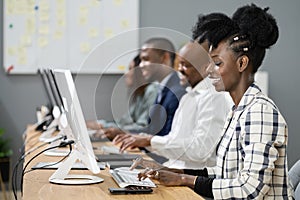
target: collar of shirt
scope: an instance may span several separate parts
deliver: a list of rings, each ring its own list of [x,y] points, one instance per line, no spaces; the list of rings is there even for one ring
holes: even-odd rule
[[[171,77],[172,75],[172,73],[169,74],[165,77],[164,78],[159,84],[161,87],[165,87],[167,84],[167,83]]]
[[[190,87],[190,86],[186,88],[186,91],[189,93],[199,93],[203,90],[207,90],[211,88],[214,85],[212,85],[210,80],[208,80],[210,79],[206,77],[206,78],[199,82],[194,88]]]
[[[235,111],[241,111],[254,100],[254,98],[257,94],[261,92],[261,90],[254,82],[253,85],[252,83],[244,94],[242,98],[237,107],[233,106],[232,110]]]

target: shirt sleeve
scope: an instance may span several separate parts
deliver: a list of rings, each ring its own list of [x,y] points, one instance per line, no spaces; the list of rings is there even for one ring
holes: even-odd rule
[[[119,121],[120,124],[122,128],[123,129],[127,131],[134,132],[139,132],[143,130],[147,125],[148,124],[149,112],[150,107],[152,106],[155,100],[157,93],[155,86],[153,84],[149,84],[151,85],[148,85],[145,92],[143,96],[139,98],[137,98],[136,102],[132,105],[130,107],[131,114],[132,114],[136,117],[135,121],[132,120],[132,116],[130,116],[130,112],[128,112],[122,116],[122,117]]]
[[[198,194],[202,196],[208,197],[210,198],[214,198],[212,191],[212,184],[214,179],[212,178],[205,177],[201,176],[198,176],[196,179],[194,187],[194,191]]]
[[[240,139],[239,141],[242,148],[238,150],[240,153],[243,160],[239,166],[241,169],[235,169],[237,172],[236,177],[230,178],[214,179],[212,187],[213,187],[213,195],[215,199],[263,199],[270,189],[270,185],[278,184],[279,188],[284,188],[284,182],[279,182],[275,183],[277,174],[274,174],[275,165],[281,169],[281,176],[284,176],[285,165],[285,157],[284,153],[286,148],[286,123],[278,111],[272,106],[265,104],[256,103],[249,109],[243,118],[241,117],[237,125],[238,129],[240,129]],[[226,169],[223,169],[224,173],[229,170],[231,170],[229,162],[228,160],[225,164]],[[227,152],[227,161],[231,153],[238,153],[235,151],[229,152]]]
[[[206,168],[198,170],[192,169],[184,169],[184,174],[194,175],[195,176],[199,176],[208,177],[208,173]]]
[[[202,163],[204,163],[215,154],[215,149],[218,142],[222,133],[223,128],[227,114],[230,108],[230,103],[227,101],[222,93],[211,95],[210,96],[208,92],[207,95],[203,95],[201,99],[197,99],[198,103],[197,108],[197,117],[195,120],[195,126],[190,128],[192,130],[185,130],[186,137],[182,137],[179,139],[174,138],[170,141],[169,136],[162,137],[154,136],[151,140],[151,145],[153,149],[160,154],[170,159],[177,159],[180,155],[180,160],[187,161],[192,161]]]
[[[290,181],[294,190],[296,189],[300,181],[300,160],[298,160],[291,168],[289,171],[289,175]]]
[[[208,197],[213,198],[212,187],[213,178],[208,177],[208,172],[206,168],[198,170],[190,169],[184,169],[184,174],[187,174],[197,176],[194,187],[194,191],[199,195]]]

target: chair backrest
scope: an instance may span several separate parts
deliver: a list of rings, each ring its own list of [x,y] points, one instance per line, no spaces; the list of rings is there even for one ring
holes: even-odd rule
[[[289,171],[288,176],[289,174],[289,180],[291,185],[294,190],[295,198],[296,200],[298,199],[300,200],[300,184],[299,186],[300,178],[300,160],[298,160],[291,168]]]

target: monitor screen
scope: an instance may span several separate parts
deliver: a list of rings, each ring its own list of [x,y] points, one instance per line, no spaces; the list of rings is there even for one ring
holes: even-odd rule
[[[57,85],[54,78],[53,72],[49,69],[42,69],[42,68],[38,70],[43,82],[44,87],[48,97],[50,104],[50,108],[51,110],[52,108],[52,112],[57,110],[53,110],[54,109],[59,109],[60,113],[64,112],[64,109],[62,104],[62,100],[58,91]],[[54,114],[53,112],[52,114]]]
[[[54,77],[53,71],[49,69],[47,69],[46,72],[50,85],[51,89],[52,92],[57,106],[59,107],[61,112],[64,112],[64,109],[61,95],[60,95],[56,81]]]
[[[43,132],[42,133],[39,139],[41,141],[45,142],[49,142],[59,137],[53,137],[53,133],[59,128],[59,130],[61,126],[65,126],[66,122],[66,120],[64,116],[62,116],[64,112],[64,109],[62,105],[62,101],[57,88],[52,71],[49,69],[39,69],[39,72],[41,76],[46,93],[50,102],[50,108],[51,118],[47,121],[43,120],[46,122],[41,124]]]
[[[88,132],[79,100],[70,70],[64,70],[56,69],[52,71],[52,72],[61,98],[68,122],[70,127],[74,142],[74,149],[68,159],[61,165],[67,162],[69,166],[72,158],[74,162],[79,159],[92,173],[96,174],[100,172],[99,166],[97,164]],[[62,170],[62,171],[55,173],[49,180],[54,183],[65,184],[90,184],[94,181],[102,182],[103,180],[102,178],[90,176],[88,179],[94,179],[92,180],[85,180],[80,177],[77,180],[73,178],[61,177],[61,175],[66,176],[72,165],[70,166],[60,167],[57,171]],[[68,168],[67,170],[64,168]]]
[[[54,95],[53,94],[52,89],[50,85],[50,81],[49,80],[45,69],[39,69],[38,71],[41,77],[44,87],[45,90],[50,104],[50,109],[52,109],[56,104],[57,106]]]

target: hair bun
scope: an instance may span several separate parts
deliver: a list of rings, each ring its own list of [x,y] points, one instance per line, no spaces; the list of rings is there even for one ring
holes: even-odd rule
[[[200,43],[204,42],[205,40],[209,40],[209,45],[213,45],[213,47],[217,47],[217,45],[221,40],[234,33],[238,33],[239,29],[237,25],[231,18],[226,15],[222,13],[209,13],[211,14],[204,15],[200,15],[198,16],[198,20],[192,31],[193,31],[193,39],[198,41]]]
[[[242,34],[245,34],[249,36],[250,41],[252,46],[258,46],[264,48],[268,48],[274,44],[275,44],[279,36],[279,32],[278,28],[277,23],[273,16],[266,12],[270,9],[268,7],[263,9],[253,4],[244,6],[237,9],[232,18],[238,25]]]

